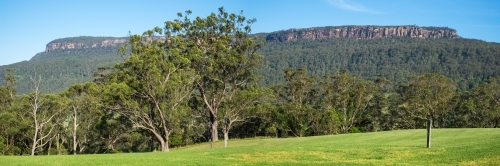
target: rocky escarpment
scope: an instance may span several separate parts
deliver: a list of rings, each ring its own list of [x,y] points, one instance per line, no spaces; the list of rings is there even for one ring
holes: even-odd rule
[[[121,45],[127,42],[128,38],[123,37],[119,38],[113,37],[88,37],[85,36],[81,37],[77,37],[67,38],[57,39],[48,43],[46,46],[45,52],[50,52],[56,50],[82,49],[89,48],[110,47],[116,47]]]
[[[459,37],[454,29],[443,27],[429,27],[407,26],[331,26],[327,27],[321,27],[298,29],[292,29],[270,33],[265,39],[269,42],[275,42],[294,41],[300,39],[314,39],[337,38],[371,39],[382,38],[397,37],[426,38],[457,38]]]

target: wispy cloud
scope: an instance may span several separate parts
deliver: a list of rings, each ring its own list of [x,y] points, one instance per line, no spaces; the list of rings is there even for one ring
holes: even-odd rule
[[[383,14],[382,12],[376,11],[365,7],[361,5],[352,3],[348,3],[344,0],[326,0],[326,1],[334,6],[335,6],[342,9],[351,11],[367,13],[374,14]]]

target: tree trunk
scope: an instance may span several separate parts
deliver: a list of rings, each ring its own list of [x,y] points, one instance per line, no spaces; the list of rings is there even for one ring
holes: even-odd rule
[[[76,109],[78,109],[74,107],[73,110],[74,111],[73,120],[74,124],[73,125],[73,134],[72,132],[73,140],[73,155],[76,155],[77,149],[77,133],[76,135],[77,129],[77,119],[76,115],[77,117]]]
[[[162,153],[163,152],[168,152],[169,150],[168,136],[165,142],[165,140],[161,140],[160,143]]]
[[[153,153],[154,152],[156,151],[155,142],[155,138],[154,134],[151,134],[150,143],[150,149]],[[149,116],[151,117],[151,121],[154,121],[155,117],[155,114],[153,109],[154,107],[154,103],[150,103],[149,112]]]
[[[227,142],[229,138],[228,137],[228,131],[224,131],[223,134],[224,132],[224,145],[225,149],[227,146]]]
[[[163,148],[162,146],[162,151],[165,152],[169,152],[169,137],[167,134],[166,139],[164,146]]]
[[[31,156],[34,156],[35,155],[35,151],[37,144],[37,139],[38,129],[39,131],[38,126],[36,121],[35,124],[35,132],[34,134],[32,147],[31,152]]]
[[[60,134],[57,134],[56,139],[56,144],[57,154],[60,154],[60,149],[59,140]]]
[[[155,142],[155,137],[151,136],[149,142],[150,140],[150,151],[155,152],[156,151]]]
[[[218,125],[218,121],[216,115],[211,114],[211,133],[212,141],[214,142],[218,141],[218,129],[217,131]]]
[[[49,143],[48,148],[47,155],[50,155],[51,148],[52,144],[52,140],[50,140]]]

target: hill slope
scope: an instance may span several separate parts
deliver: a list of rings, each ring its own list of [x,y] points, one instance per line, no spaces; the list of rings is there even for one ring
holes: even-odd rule
[[[30,78],[36,74],[42,77],[40,85],[40,89],[42,93],[51,93],[63,91],[73,84],[81,83],[92,80],[94,72],[100,67],[110,67],[124,59],[117,54],[118,47],[126,42],[128,38],[100,37],[87,37],[77,37],[58,39],[48,43],[45,51],[37,54],[30,60],[3,66],[0,66],[0,76],[3,78],[6,68],[16,68],[15,75],[17,79],[17,89],[19,94],[25,94],[30,92],[33,87],[33,83]],[[0,85],[6,84],[2,81]]]
[[[385,77],[395,83],[405,83],[407,77],[423,72],[434,72],[442,74],[450,78],[456,82],[461,90],[465,91],[492,77],[500,77],[500,44],[460,38],[454,29],[434,27],[399,26],[343,26],[339,27],[320,27],[301,29],[293,29],[269,33],[256,34],[259,38],[266,39],[267,43],[258,51],[265,56],[265,65],[256,73],[265,76],[261,84],[266,86],[284,83],[283,70],[288,67],[298,68],[305,65],[310,73],[319,77],[327,73],[335,73],[343,70],[347,70],[366,79],[374,80],[378,77]],[[18,80],[17,90],[21,94],[29,93],[33,86],[30,77],[36,73],[42,76],[41,91],[47,93],[52,93],[61,91],[73,84],[92,80],[92,76],[98,67],[109,67],[123,60],[117,53],[117,47],[126,42],[126,38],[98,37],[74,37],[55,40],[47,44],[46,50],[36,55],[30,60],[0,67],[0,77],[3,76],[6,68],[16,68],[17,70],[15,74]],[[0,80],[0,85],[6,84]]]
[[[307,39],[285,42],[269,42],[260,50],[269,64],[258,72],[264,76],[264,85],[269,85],[284,82],[283,69],[288,67],[299,68],[304,64],[310,73],[319,77],[327,73],[335,74],[340,71],[347,70],[366,79],[374,80],[378,77],[385,77],[395,83],[405,83],[407,77],[424,72],[433,72],[443,74],[456,82],[461,90],[467,90],[492,77],[500,77],[500,43],[488,43],[483,41],[459,38],[455,39],[423,39],[404,37],[394,37],[392,38],[368,39],[338,38],[317,39],[313,40]]]
[[[261,139],[229,140],[229,148],[222,148],[222,141],[215,143],[211,149],[209,144],[199,144],[166,153],[145,153],[101,155],[76,155],[26,157],[20,156],[0,156],[0,162],[9,165],[166,165],[293,165],[500,165],[500,145],[498,141],[500,129],[489,129],[434,129],[432,135],[432,146],[429,150],[426,146],[426,131],[422,129],[416,130],[405,130],[367,133],[295,138],[277,139],[271,138]]]

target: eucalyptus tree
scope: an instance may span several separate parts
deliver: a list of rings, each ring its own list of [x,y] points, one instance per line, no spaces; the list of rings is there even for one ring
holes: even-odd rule
[[[6,110],[11,106],[16,98],[17,93],[15,87],[16,89],[16,79],[14,75],[14,73],[15,69],[6,69],[5,77],[4,77],[6,85],[7,86],[4,86],[0,87],[0,113],[1,113]]]
[[[325,76],[322,81],[323,89],[327,89],[324,98],[326,104],[333,108],[338,112],[340,121],[340,131],[344,133],[349,131],[360,119],[361,117],[365,116],[368,111],[369,107],[372,105],[375,92],[375,86],[373,82],[365,81],[353,75],[351,75],[347,72],[339,73],[333,76]]]
[[[23,146],[22,142],[25,137],[23,139],[23,132],[27,130],[27,123],[28,121],[24,119],[24,115],[22,111],[20,99],[17,95],[17,93],[15,89],[16,85],[16,79],[14,75],[15,69],[6,69],[5,80],[7,86],[0,86],[0,154],[21,154]]]
[[[469,101],[463,101],[469,105],[469,110],[465,113],[470,117],[477,117],[474,119],[470,119],[472,123],[477,125],[477,127],[491,127],[496,128],[500,127],[500,78],[493,78],[488,81],[481,84],[477,87],[472,89],[468,96]]]
[[[227,101],[228,97],[240,90],[248,84],[252,84],[256,78],[253,74],[263,57],[255,52],[261,47],[262,42],[255,42],[256,38],[250,38],[251,26],[257,19],[248,19],[241,14],[227,13],[222,6],[218,11],[218,14],[212,13],[205,18],[197,17],[192,21],[189,17],[192,11],[186,11],[185,15],[178,13],[179,19],[165,22],[166,37],[167,49],[171,49],[183,51],[188,50],[196,50],[196,56],[191,56],[192,60],[191,67],[195,69],[196,74],[200,76],[200,80],[195,82],[197,93],[201,98],[210,117],[212,141],[218,141],[218,135],[219,109],[223,103]]]
[[[102,143],[105,147],[102,149],[95,149],[98,151],[102,150],[105,151],[115,151],[116,144],[119,140],[124,138],[135,130],[130,122],[129,117],[125,116],[126,115],[121,112],[129,110],[134,107],[133,97],[134,93],[131,88],[122,82],[120,83],[113,82],[108,84],[101,84],[100,86],[102,90],[100,95],[102,104],[103,106],[104,114],[101,118],[97,123],[99,131],[100,143],[94,146],[102,146]]]
[[[5,82],[6,80],[6,87],[11,100],[11,102],[15,98],[17,94],[16,87],[16,77],[14,75],[14,71],[15,73],[16,69],[10,68],[8,69],[6,69]]]
[[[157,36],[162,35],[162,29],[157,27],[152,30],[148,30],[142,35],[132,35],[129,39],[129,43],[120,49],[120,53],[125,54],[130,54],[130,58],[124,62],[115,66],[116,71],[113,75],[112,82],[122,85],[128,95],[123,97],[121,106],[126,107],[114,107],[118,111],[129,119],[134,127],[150,132],[156,139],[160,143],[162,151],[169,151],[169,137],[173,131],[180,129],[180,122],[186,115],[189,110],[187,103],[191,96],[193,87],[193,82],[198,78],[190,67],[191,62],[189,56],[196,54],[195,50],[184,50],[182,44],[172,46],[167,42],[174,42],[182,38],[169,38],[165,41]],[[164,49],[169,46],[171,49]]]
[[[27,119],[31,122],[31,130],[27,133],[25,133],[28,138],[31,138],[31,156],[35,155],[35,152],[39,149],[43,151],[43,147],[52,141],[55,136],[55,132],[59,122],[62,120],[60,116],[63,111],[65,110],[66,104],[64,99],[58,95],[50,94],[46,95],[40,93],[39,86],[41,80],[41,76],[35,74],[31,79],[34,85],[33,84],[34,89],[33,92],[26,96],[23,96],[22,102],[24,103],[25,109],[29,110],[25,115]]]
[[[362,121],[359,127],[363,127],[363,131],[373,131],[386,130],[388,129],[392,103],[394,97],[398,95],[396,93],[394,90],[394,86],[392,82],[384,77],[378,77],[374,82],[375,86],[372,103],[369,107],[368,111],[365,115],[361,117]]]
[[[456,84],[451,80],[442,75],[434,73],[423,73],[409,79],[409,85],[401,87],[401,92],[402,102],[401,107],[406,108],[411,118],[416,119],[416,128],[425,126],[425,119],[433,119],[433,127],[445,127],[446,115],[448,104],[455,95],[456,89]]]
[[[66,91],[61,94],[69,99],[68,107],[71,111],[70,116],[69,123],[68,127],[71,127],[72,145],[72,153],[74,154],[83,152],[87,146],[87,144],[91,139],[91,135],[96,124],[95,122],[99,120],[102,115],[102,112],[100,112],[100,102],[98,98],[99,89],[96,84],[91,82],[88,82],[84,84],[77,84],[72,86]]]
[[[281,111],[276,113],[280,122],[279,127],[299,137],[306,136],[307,133],[311,128],[315,118],[316,109],[313,109],[313,99],[315,96],[314,89],[316,81],[315,76],[307,76],[307,70],[304,66],[297,70],[290,68],[284,69],[286,82],[284,86],[280,85],[273,88],[275,93],[278,98],[277,103]]]
[[[221,118],[220,123],[222,126],[222,131],[224,135],[224,147],[227,147],[227,142],[229,138],[229,133],[233,126],[237,123],[245,122],[245,120],[249,118],[256,117],[258,113],[257,111],[259,103],[263,103],[266,99],[266,95],[270,93],[270,90],[266,88],[251,87],[244,90],[237,91],[229,96],[227,102],[224,102],[219,112]]]

